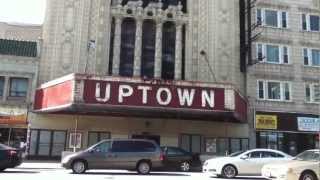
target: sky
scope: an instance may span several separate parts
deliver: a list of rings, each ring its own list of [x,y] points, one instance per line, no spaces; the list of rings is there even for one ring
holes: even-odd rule
[[[0,0],[0,22],[13,22],[17,23],[38,24],[42,24],[44,19],[45,12],[45,8],[46,0]]]

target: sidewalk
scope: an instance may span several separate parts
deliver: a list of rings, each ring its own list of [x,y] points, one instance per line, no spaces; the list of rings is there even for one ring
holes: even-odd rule
[[[29,169],[63,169],[63,168],[60,163],[60,161],[56,161],[40,160],[24,160],[22,164],[16,168]]]

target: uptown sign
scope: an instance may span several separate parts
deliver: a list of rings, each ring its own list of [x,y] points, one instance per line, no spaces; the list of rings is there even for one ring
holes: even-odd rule
[[[246,122],[247,106],[246,100],[242,97],[240,93],[233,89],[233,85],[223,84],[218,84],[184,81],[145,80],[136,78],[130,78],[103,76],[76,74],[71,74],[41,85],[36,91],[34,107],[35,112],[46,113],[65,113],[70,114],[75,113],[99,115],[105,114],[139,116],[171,117],[197,119],[206,119],[211,120],[227,118],[231,120]]]
[[[185,108],[209,110],[224,110],[224,89],[220,88],[200,87],[184,86],[163,84],[122,82],[112,81],[104,81],[86,80],[84,87],[84,96],[83,96],[85,103],[117,105],[134,106],[162,107],[175,108]]]

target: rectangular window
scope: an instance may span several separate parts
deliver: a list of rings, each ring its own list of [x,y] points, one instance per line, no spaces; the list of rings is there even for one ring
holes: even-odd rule
[[[305,90],[306,100],[307,102],[311,102],[311,89],[310,84],[306,84],[305,86]]]
[[[201,136],[199,135],[190,135],[184,134],[180,136],[180,147],[185,150],[190,152],[199,153],[201,152]]]
[[[320,84],[314,84],[313,89],[314,93],[313,91],[313,96],[314,102],[315,102],[319,103],[320,101]]]
[[[288,64],[289,62],[289,54],[288,56],[289,52],[288,54],[288,49],[285,45],[282,49],[283,53],[282,51],[283,57],[283,62],[284,64]]]
[[[5,78],[4,77],[0,77],[0,97],[3,96],[4,92],[4,86]]]
[[[265,81],[259,80],[257,90],[258,88],[258,99],[278,100],[285,101],[290,101],[291,99],[291,87],[290,83],[286,82],[270,81]]]
[[[215,138],[206,138],[205,141],[205,152],[208,153],[217,153],[217,139]]]
[[[262,81],[258,81],[258,95],[259,99],[264,99],[264,88],[265,90],[264,86],[264,82]]]
[[[288,20],[287,16],[287,12],[281,12],[282,20],[282,28],[287,28],[287,18]]]
[[[266,45],[266,58],[267,62],[276,63],[280,63],[279,54],[279,47],[275,45]]]
[[[306,14],[302,14],[302,28],[303,30],[307,30],[307,21]]]
[[[102,140],[106,139],[110,139],[110,133],[108,132],[89,132],[88,135],[88,147],[93,145],[101,141]]]
[[[289,49],[287,46],[268,44],[262,44],[258,43],[256,47],[257,57],[258,61],[263,62],[281,64],[289,64],[290,61],[289,56],[290,58]]]
[[[262,10],[261,9],[257,9],[257,23],[258,25],[262,25]]]
[[[310,30],[313,31],[319,31],[319,16],[310,15]]]
[[[289,83],[284,83],[284,89],[283,87],[284,93],[283,91],[284,95],[284,100],[289,101],[290,99],[290,87]]]
[[[320,29],[320,16],[316,15],[302,14],[302,29],[306,31],[314,31],[318,32]]]
[[[10,91],[9,93],[10,97],[25,97],[27,96],[28,84],[28,79],[26,78],[10,78]]]
[[[258,44],[257,47],[257,55],[258,61],[263,61],[263,45],[262,44]]]
[[[267,26],[278,27],[278,15],[277,11],[271,10],[265,10],[265,23]]]
[[[312,54],[311,52],[312,56],[312,65],[315,66],[320,66],[320,50],[311,49],[313,50],[311,50]]]
[[[280,82],[269,82],[267,83],[268,91],[268,99],[275,100],[281,100],[281,89]]]
[[[308,51],[309,53],[308,49],[304,48],[303,51],[304,61],[304,65],[309,65],[309,55]]]
[[[257,9],[257,13],[256,20],[258,25],[262,25],[271,27],[282,28],[287,28],[288,26],[288,17],[287,12],[283,11],[272,10],[264,9]]]
[[[320,84],[316,84],[308,83],[310,84],[306,84],[305,87],[306,101],[308,102],[315,103],[319,103],[320,101]]]
[[[82,134],[80,133],[70,133],[69,140],[69,148],[81,148],[82,140]]]

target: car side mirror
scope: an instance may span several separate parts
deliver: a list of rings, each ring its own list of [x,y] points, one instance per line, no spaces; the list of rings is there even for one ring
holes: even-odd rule
[[[91,148],[93,149],[89,149],[88,152],[90,153],[94,153],[95,151],[95,149]]]
[[[249,158],[249,156],[248,155],[244,155],[240,157],[240,159],[245,160]]]

